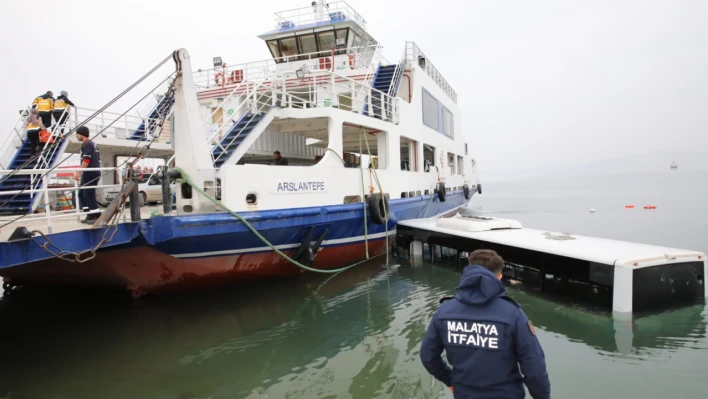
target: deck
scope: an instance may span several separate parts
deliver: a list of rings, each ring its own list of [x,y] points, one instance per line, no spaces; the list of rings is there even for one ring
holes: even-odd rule
[[[23,219],[9,225],[0,230],[0,242],[6,242],[17,227],[24,227],[31,231],[38,230],[45,234],[50,234],[48,224],[46,219],[34,219],[36,220]],[[93,225],[88,225],[80,222],[85,218],[85,214],[75,217],[65,217],[57,219],[52,218],[51,225],[51,234],[72,231],[90,229]],[[154,206],[145,206],[141,208],[141,219],[145,220],[150,218],[152,211],[162,212],[162,205],[156,205]],[[130,221],[130,210],[126,208],[119,222]]]

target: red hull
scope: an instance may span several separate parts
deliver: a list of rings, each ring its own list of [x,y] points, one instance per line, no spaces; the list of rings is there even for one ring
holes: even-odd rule
[[[202,288],[256,280],[294,276],[306,271],[273,252],[268,252],[185,259],[176,258],[146,246],[137,248],[101,252],[91,261],[80,264],[53,259],[12,268],[4,272],[5,279],[18,284],[25,282],[35,284],[99,287],[131,290],[137,295],[148,293],[168,293],[188,291]],[[340,268],[365,259],[365,244],[360,243],[321,248],[312,267],[323,270]],[[368,243],[369,256],[385,253],[385,240],[379,239]],[[294,255],[295,250],[282,250],[289,256]]]

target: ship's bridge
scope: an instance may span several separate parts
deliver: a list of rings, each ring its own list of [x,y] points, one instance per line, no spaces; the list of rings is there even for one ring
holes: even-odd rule
[[[322,0],[312,2],[312,6],[275,13],[276,29],[258,36],[265,41],[274,60],[277,64],[318,59],[318,62],[305,62],[302,64],[315,69],[330,69],[339,70],[354,69],[358,66],[367,66],[378,43],[366,30],[366,20],[344,1],[328,3]]]

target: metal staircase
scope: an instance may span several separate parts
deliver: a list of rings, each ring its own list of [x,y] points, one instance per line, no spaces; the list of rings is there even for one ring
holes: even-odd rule
[[[379,92],[384,93],[391,97],[396,97],[400,85],[403,67],[399,64],[391,65],[379,65],[373,80],[372,88],[378,90],[378,92],[372,92],[371,98],[368,99],[363,111],[364,115],[369,115],[368,106],[368,101],[371,101],[373,112],[373,117],[380,119],[389,119],[388,115],[382,115],[384,109],[389,115],[390,111],[390,104],[383,103]]]
[[[249,112],[242,116],[239,120],[235,122],[231,128],[223,137],[220,142],[212,151],[212,155],[215,167],[218,168],[222,166],[239,146],[248,136],[265,116],[264,112],[253,113]]]
[[[139,141],[146,141],[156,130],[160,121],[162,121],[170,112],[175,100],[173,92],[169,92],[161,98],[149,114],[132,134],[129,139]]]
[[[64,125],[56,125],[51,133],[51,140],[42,145],[41,153],[33,155],[30,141],[26,136],[26,130],[18,130],[17,125],[10,134],[19,136],[22,140],[13,158],[5,169],[10,170],[24,170],[45,169],[53,167],[65,150],[68,140],[59,133]],[[35,190],[43,188],[45,180],[41,178],[42,173],[36,174],[18,174],[0,177],[0,215],[18,215],[32,212],[36,207],[36,200],[42,194],[32,193],[15,193],[15,191],[26,190]],[[27,117],[21,118],[25,123]]]

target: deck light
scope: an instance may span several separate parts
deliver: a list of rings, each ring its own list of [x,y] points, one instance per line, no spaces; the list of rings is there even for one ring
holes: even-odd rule
[[[221,57],[214,57],[213,59],[213,63],[214,67],[221,67],[223,65]]]

